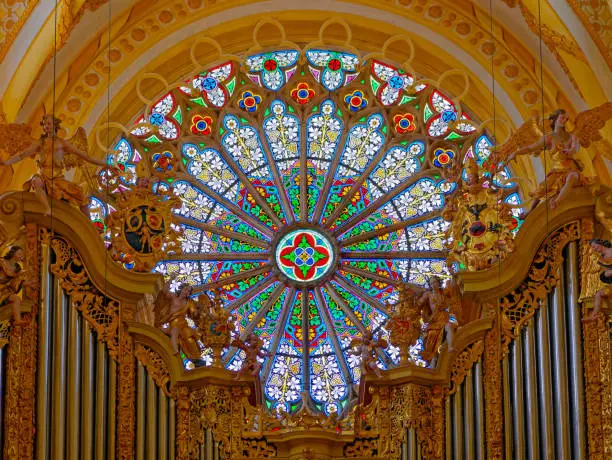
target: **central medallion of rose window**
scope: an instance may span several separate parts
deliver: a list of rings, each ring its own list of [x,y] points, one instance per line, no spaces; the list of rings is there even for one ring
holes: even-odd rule
[[[334,253],[332,245],[327,237],[315,230],[309,229],[299,229],[290,232],[281,239],[276,248],[276,262],[279,270],[291,280],[303,283],[309,283],[317,280],[326,275],[330,270],[334,262]]]

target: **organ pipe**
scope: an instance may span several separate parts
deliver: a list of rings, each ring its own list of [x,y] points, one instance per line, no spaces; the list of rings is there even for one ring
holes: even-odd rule
[[[157,402],[156,387],[152,377],[148,374],[146,387],[147,397],[147,417],[146,421],[147,429],[147,460],[157,460],[157,423]]]
[[[513,458],[513,452],[512,448],[513,444],[512,419],[512,408],[510,396],[510,371],[508,354],[503,359],[502,363],[503,397],[504,407],[503,411],[504,415],[504,429],[505,451],[505,458]]]
[[[452,460],[452,452],[453,442],[452,444],[453,435],[452,431],[454,428],[451,423],[452,419],[451,414],[451,403],[453,396],[449,396],[445,402],[445,454],[446,460]]]
[[[586,459],[586,453],[584,395],[582,340],[580,307],[578,302],[579,294],[578,267],[578,251],[576,242],[570,242],[568,249],[568,255],[566,260],[567,272],[566,280],[568,308],[569,351],[571,363],[570,370],[571,386],[572,430],[573,450],[572,455],[574,459]]]
[[[524,369],[526,386],[525,388],[526,396],[525,400],[527,409],[526,426],[528,454],[531,460],[539,460],[539,455],[538,416],[538,407],[536,383],[537,378],[535,364],[535,346],[534,323],[533,318],[526,324],[523,345]]]
[[[94,346],[97,355],[96,358],[97,367],[96,372],[96,398],[95,411],[96,415],[95,438],[95,442],[96,460],[102,460],[105,458],[107,438],[106,440],[107,415],[106,411],[107,391],[107,356],[105,352],[105,347],[103,343],[96,341]]]
[[[158,450],[160,458],[165,458],[168,451],[167,446],[168,438],[167,434],[168,428],[168,418],[168,408],[167,399],[162,390],[158,390],[158,408],[159,406],[158,421],[159,425],[158,432]]]
[[[53,349],[52,364],[52,395],[53,399],[51,403],[51,440],[50,445],[53,458],[63,458],[65,453],[65,441],[66,397],[65,393],[66,381],[65,377],[66,359],[65,353],[67,332],[65,327],[66,321],[66,298],[61,289],[60,282],[56,280],[54,283],[55,300],[52,314],[53,316],[53,338],[52,345]]]
[[[482,362],[480,359],[475,365],[475,411],[476,443],[475,458],[481,460],[485,460],[485,446],[484,442],[485,440],[484,435],[485,431],[484,406],[484,395],[482,366]]]
[[[463,395],[462,386],[459,386],[454,396],[454,411],[453,416],[455,436],[454,435],[455,443],[454,449],[455,451],[455,460],[462,460],[463,458],[464,441],[463,436],[464,432],[463,425]]]
[[[569,413],[569,408],[567,402],[569,398],[567,380],[567,351],[566,340],[564,287],[565,277],[564,271],[560,269],[559,276],[559,284],[554,290],[553,298],[552,325],[552,342],[554,362],[553,371],[556,393],[554,400],[555,418],[554,423],[557,458],[562,459],[570,459],[570,433],[569,426],[570,422]]]
[[[538,347],[538,351],[537,355],[538,359],[537,365],[539,378],[538,379],[538,396],[540,403],[539,411],[540,419],[540,433],[542,458],[547,459],[554,458],[555,452],[553,429],[553,408],[552,404],[553,398],[552,394],[550,350],[549,339],[549,303],[547,298],[541,304],[536,316],[536,338]]]
[[[146,420],[145,414],[146,406],[146,379],[144,366],[138,361],[137,366],[136,408],[137,414],[136,445],[136,460],[144,460],[145,456],[145,444],[146,440],[145,436]]]
[[[82,386],[84,389],[82,396],[82,406],[81,410],[82,414],[81,443],[81,458],[93,458],[93,438],[92,434],[93,428],[91,425],[94,418],[94,395],[92,391],[95,387],[95,339],[92,334],[90,326],[84,320],[82,331],[82,351],[83,349]]]
[[[474,458],[474,423],[473,425],[474,417],[473,392],[473,382],[472,373],[470,369],[467,373],[463,384],[464,408],[463,412],[464,422],[465,452],[465,458],[470,460]]]
[[[524,415],[523,371],[523,364],[521,348],[522,338],[520,333],[513,345],[513,352],[511,357],[512,365],[512,377],[513,381],[512,390],[512,406],[514,417],[513,416],[514,439],[514,456],[517,458],[524,458],[525,452],[525,438]]]
[[[37,388],[50,389],[50,365],[51,361],[49,340],[51,335],[50,306],[53,301],[53,296],[54,288],[51,277],[48,270],[49,258],[49,251],[48,247],[44,247],[42,254],[41,284],[40,291],[41,295],[39,313],[38,359],[37,368]],[[49,426],[48,414],[49,402],[49,391],[38,392],[37,399],[37,431],[36,454],[37,458],[43,460],[49,457],[48,433],[47,430]]]
[[[69,394],[67,423],[68,425],[68,443],[67,448],[68,458],[71,460],[79,459],[79,433],[81,425],[80,408],[81,398],[76,396],[81,395],[81,368],[83,364],[81,353],[81,348],[82,344],[81,339],[81,319],[79,314],[75,308],[69,308],[69,322],[70,326],[69,331],[68,376],[68,396]]]
[[[108,384],[108,396],[106,404],[108,408],[108,415],[107,420],[108,430],[107,435],[108,439],[107,452],[107,458],[110,460],[114,460],[116,457],[116,422],[115,424],[116,416],[116,407],[115,402],[117,399],[117,364],[113,359],[109,359],[108,372],[109,377]]]
[[[173,460],[176,456],[175,452],[176,450],[176,436],[175,438],[176,430],[176,403],[171,397],[169,400],[169,423],[168,421],[169,429],[169,458]]]

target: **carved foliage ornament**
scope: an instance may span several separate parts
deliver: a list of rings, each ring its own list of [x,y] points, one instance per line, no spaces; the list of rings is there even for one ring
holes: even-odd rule
[[[77,251],[64,239],[54,235],[51,239],[51,247],[54,256],[50,268],[51,273],[59,279],[61,287],[70,297],[72,305],[77,308],[96,332],[99,340],[106,343],[111,357],[116,359],[118,349],[119,303],[100,292],[91,281],[81,258]]]
[[[503,341],[503,352],[507,352],[509,343],[516,338],[523,324],[533,316],[540,303],[557,284],[559,280],[558,270],[563,262],[562,251],[569,242],[579,240],[581,234],[580,223],[575,221],[568,224],[550,235],[537,252],[533,260],[531,267],[525,280],[515,289],[501,299],[501,313]]]

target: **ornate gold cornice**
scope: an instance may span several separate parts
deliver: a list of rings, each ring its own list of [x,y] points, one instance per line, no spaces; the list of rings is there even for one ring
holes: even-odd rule
[[[157,275],[137,273],[128,271],[112,261],[108,254],[100,236],[87,217],[74,207],[66,203],[54,199],[52,215],[45,215],[43,207],[33,193],[21,192],[10,192],[0,196],[0,218],[7,227],[18,229],[24,223],[33,223],[45,228],[51,229],[56,233],[61,235],[71,243],[81,256],[93,283],[100,289],[104,287],[107,295],[130,305],[135,305],[145,293],[155,293],[161,276]]]
[[[529,214],[514,242],[516,250],[512,253],[500,264],[483,271],[462,273],[462,278],[464,282],[465,294],[468,298],[474,298],[481,302],[488,301],[495,301],[519,285],[525,278],[530,268],[533,256],[544,241],[549,235],[569,222],[593,216],[595,200],[592,194],[586,189],[574,189],[568,199],[561,201],[557,207],[553,210],[542,204]]]
[[[217,385],[236,386],[252,384],[255,380],[249,376],[244,376],[239,380],[235,380],[235,374],[225,368],[213,367],[198,367],[192,370],[186,370],[180,357],[174,354],[169,337],[160,330],[142,323],[128,321],[127,326],[127,331],[133,338],[137,348],[141,345],[156,355],[156,359],[160,359],[165,367],[164,372],[168,373],[170,392],[177,385],[193,387],[199,387],[203,385]],[[159,361],[156,366],[159,370]]]

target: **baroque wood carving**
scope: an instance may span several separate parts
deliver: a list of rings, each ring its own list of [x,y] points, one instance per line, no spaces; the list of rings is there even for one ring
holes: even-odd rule
[[[37,307],[40,291],[38,287],[27,287],[25,295],[34,301],[31,312],[23,315],[21,324],[15,324],[11,331],[8,353],[5,412],[5,433],[4,454],[5,458],[33,458],[34,453],[36,369],[37,349],[37,324],[36,319]],[[34,224],[27,224],[26,229],[25,260],[25,269],[34,276],[40,277],[40,264],[38,248],[37,229]]]
[[[170,380],[170,375],[165,362],[157,352],[146,345],[136,344],[135,351],[135,356],[146,369],[151,377],[158,386],[169,398],[171,395],[169,388]]]
[[[448,395],[454,394],[464,380],[467,373],[471,370],[473,366],[480,358],[484,350],[484,342],[480,340],[465,348],[455,359],[451,368],[450,378],[451,382],[451,387]]]
[[[569,242],[579,240],[581,235],[580,222],[574,221],[564,226],[550,235],[536,253],[527,276],[519,286],[501,299],[502,350],[504,354],[508,352],[508,344],[516,338],[521,328],[534,314],[540,303],[557,284],[559,280],[558,270],[563,262],[562,251]]]
[[[77,251],[65,239],[54,235],[51,239],[51,247],[55,256],[55,261],[50,265],[50,270],[60,281],[61,286],[70,297],[73,306],[79,310],[97,334],[98,340],[106,343],[110,356],[117,360],[118,349],[119,303],[100,292],[90,279],[83,261]]]

